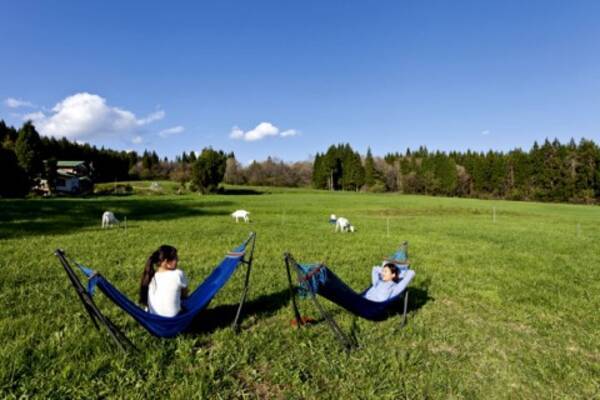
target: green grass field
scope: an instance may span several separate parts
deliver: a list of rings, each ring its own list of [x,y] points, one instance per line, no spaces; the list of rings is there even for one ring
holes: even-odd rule
[[[172,195],[0,201],[0,338],[0,398],[77,398],[325,398],[338,399],[361,398],[600,398],[600,211],[599,207],[410,196],[320,192],[307,190],[258,190],[225,195]],[[230,249],[241,242],[251,230],[257,232],[255,260],[248,305],[239,336],[229,328],[244,280],[241,269],[211,303],[204,320],[194,325],[194,332],[171,339],[155,339],[99,293],[95,298],[101,308],[143,352],[135,356],[119,353],[105,331],[95,331],[52,251],[60,247],[79,261],[99,271],[135,300],[145,258],[163,242],[179,249],[180,263],[192,283],[199,283]],[[299,331],[290,327],[291,313],[282,253],[288,249],[300,261],[326,261],[331,268],[357,290],[368,286],[371,268],[403,240],[410,241],[410,258],[417,275],[412,285],[408,325],[400,330],[398,316],[378,323],[360,320],[323,299],[344,330],[355,332],[361,347],[346,355],[324,322]],[[358,229],[355,234],[334,234],[327,220],[330,213],[348,217]],[[106,208],[127,219],[128,229],[101,230],[99,218]],[[251,210],[251,224],[235,224],[228,214],[239,208]],[[306,300],[300,306],[313,318],[318,315]]]

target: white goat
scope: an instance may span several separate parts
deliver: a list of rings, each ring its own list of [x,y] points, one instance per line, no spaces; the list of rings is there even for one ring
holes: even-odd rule
[[[240,218],[244,220],[246,223],[250,222],[249,215],[251,213],[245,210],[237,210],[230,215],[234,218],[235,218],[236,223],[238,222]]]
[[[329,218],[329,223],[331,224],[335,224],[337,220],[337,216],[335,214],[331,214]]]
[[[336,223],[335,232],[338,232],[338,230],[342,232],[354,232],[355,230],[354,225],[350,224],[349,220],[343,217],[341,217],[336,220]]]
[[[109,211],[105,211],[102,216],[102,228],[108,228],[120,224],[120,222],[115,216],[113,212]]]

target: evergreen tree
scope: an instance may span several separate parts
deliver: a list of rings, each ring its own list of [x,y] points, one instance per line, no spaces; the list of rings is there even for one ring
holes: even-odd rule
[[[593,141],[582,139],[577,148],[577,154],[576,177],[575,189],[578,197],[585,201],[589,201],[595,197],[600,196],[600,149]]]
[[[435,176],[438,180],[440,193],[446,195],[454,196],[457,185],[457,170],[455,161],[443,153],[437,153],[435,157]]]
[[[529,155],[520,149],[515,149],[508,154],[507,161],[507,175],[506,179],[507,193],[510,198],[517,200],[528,199],[531,195],[532,191],[531,168],[531,164]]]
[[[344,156],[343,165],[343,174],[344,190],[358,190],[364,183],[365,177],[365,173],[364,169],[362,165],[360,154],[357,152],[353,152],[351,148],[347,148]]]
[[[30,180],[34,178],[43,171],[43,165],[41,157],[41,141],[39,135],[31,121],[27,121],[18,132],[18,136],[15,145],[15,152],[20,166],[27,174]]]
[[[216,192],[219,184],[223,179],[225,173],[227,157],[223,151],[216,151],[209,147],[202,150],[200,155],[192,167],[192,181],[199,190],[203,193],[207,193]]]
[[[377,175],[373,157],[369,146],[365,159],[365,163],[364,167],[365,173],[365,185],[370,186],[368,187],[375,185]]]
[[[317,153],[314,160],[313,167],[312,179],[313,187],[320,189],[326,189],[328,180],[328,173],[325,166],[324,157],[326,156]]]

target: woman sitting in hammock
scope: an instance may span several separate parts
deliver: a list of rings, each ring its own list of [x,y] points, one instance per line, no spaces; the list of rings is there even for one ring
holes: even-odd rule
[[[181,299],[187,297],[187,292],[188,282],[183,271],[177,268],[178,258],[176,248],[166,245],[162,245],[159,249],[152,253],[146,262],[140,285],[140,302],[151,313],[167,317],[172,317],[177,315],[181,309]],[[154,266],[159,265],[155,272]]]
[[[366,299],[377,302],[382,302],[394,297],[397,293],[398,284],[401,280],[399,267],[392,263],[387,263],[382,267],[373,267],[372,274],[372,285],[364,295]]]

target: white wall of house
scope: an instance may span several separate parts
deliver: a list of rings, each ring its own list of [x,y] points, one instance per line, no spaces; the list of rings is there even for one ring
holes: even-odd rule
[[[69,178],[62,177],[58,177],[56,181],[56,190],[60,192],[64,192],[71,193],[77,192],[79,189],[79,179],[76,177],[67,177]]]

